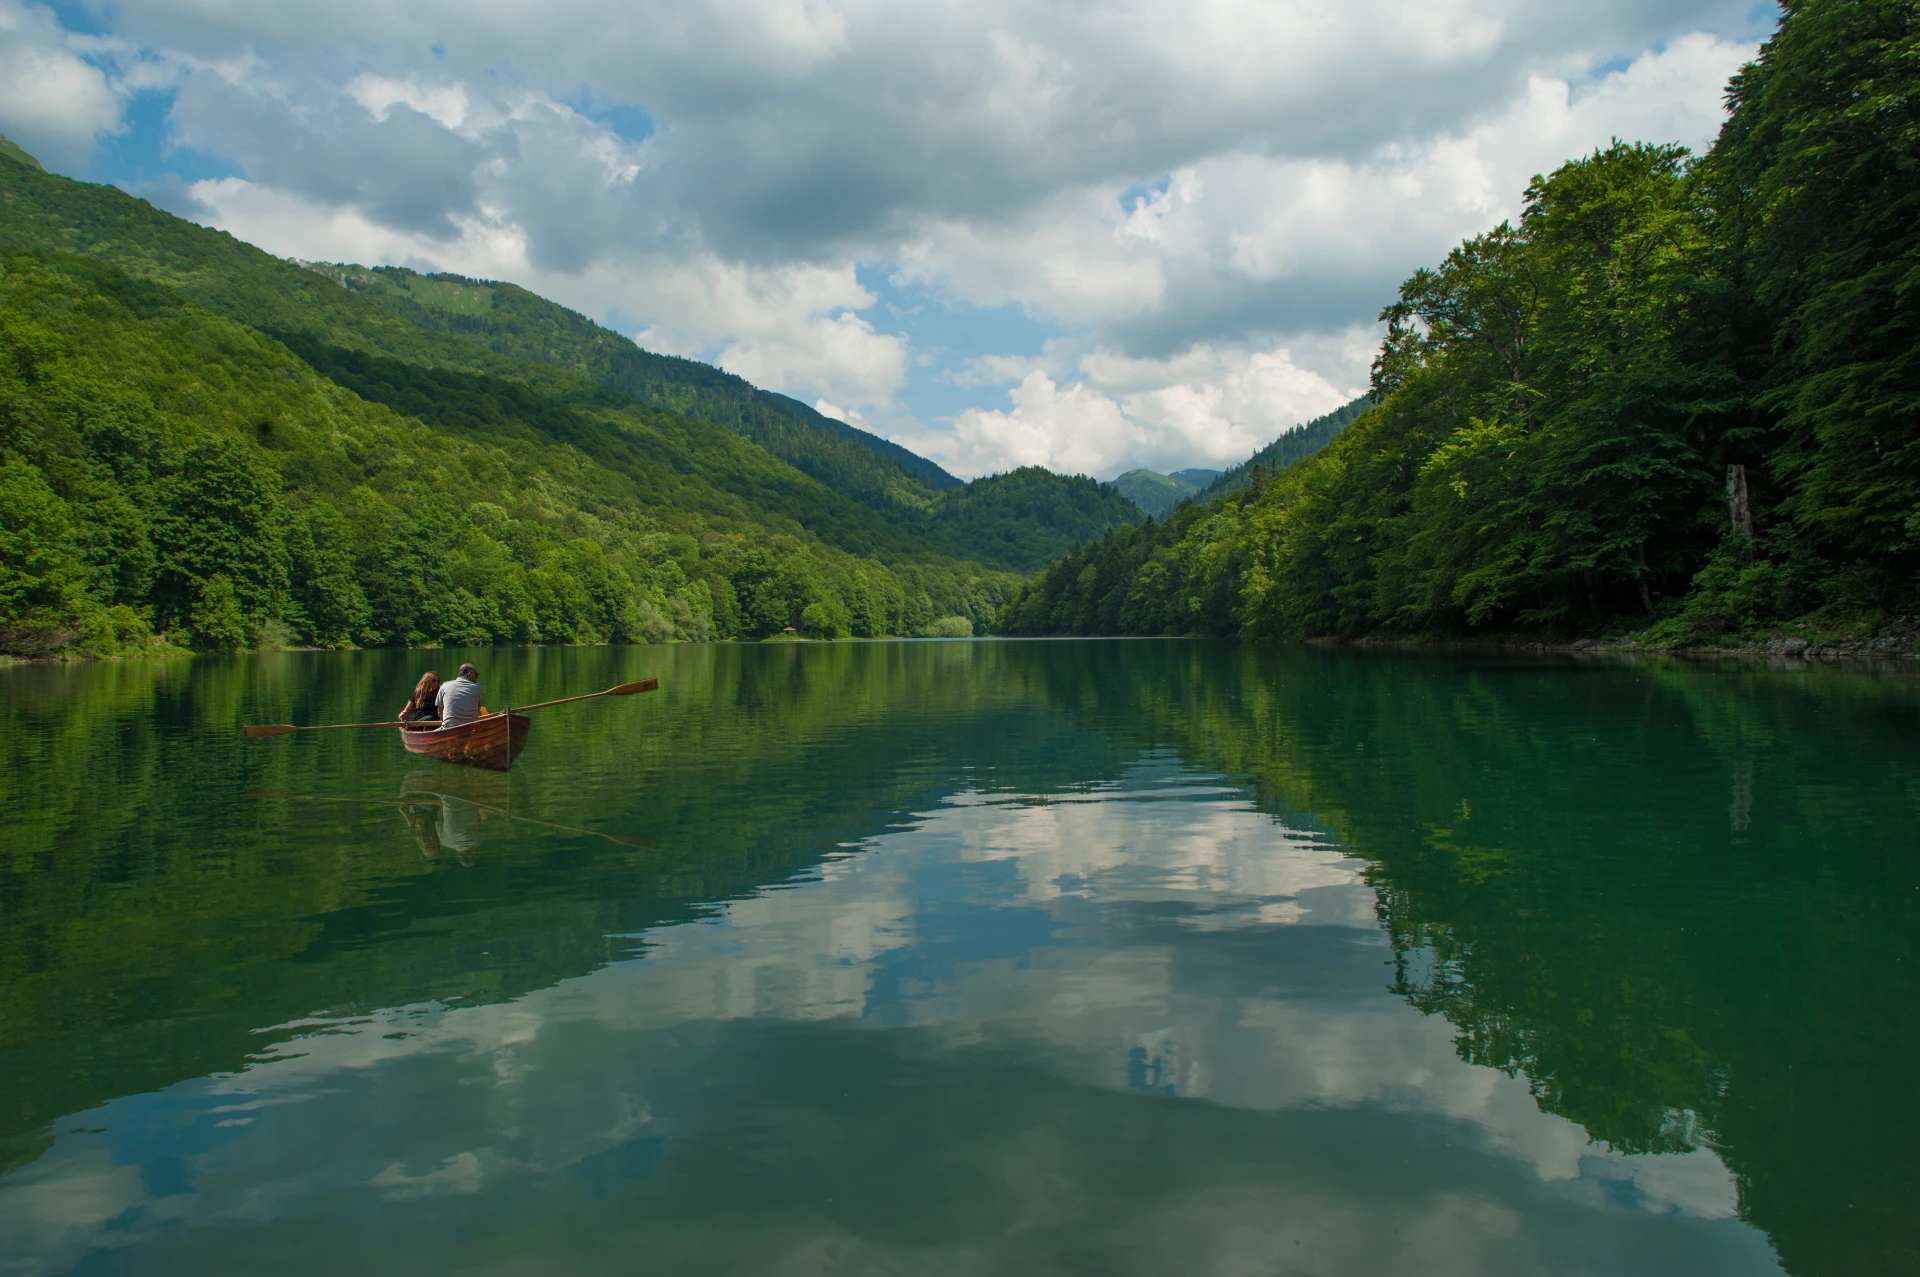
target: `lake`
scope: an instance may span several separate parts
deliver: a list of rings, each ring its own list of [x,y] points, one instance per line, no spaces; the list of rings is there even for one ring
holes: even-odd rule
[[[1389,655],[1198,641],[848,643],[267,655],[0,671],[0,1273],[561,1274],[1866,1274],[1919,1272],[1920,685],[1910,672],[1614,660]],[[543,710],[510,776],[422,762],[382,730],[241,740],[243,722],[358,722],[393,715],[421,669],[476,660],[495,708],[658,676],[660,692]]]

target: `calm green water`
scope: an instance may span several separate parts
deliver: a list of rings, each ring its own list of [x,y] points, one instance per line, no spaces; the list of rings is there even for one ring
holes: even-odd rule
[[[1920,945],[1920,689],[1910,674],[1479,659],[1415,659],[1179,642],[853,644],[307,655],[0,672],[0,1273],[833,1274],[1863,1274],[1920,1272]],[[390,715],[427,659],[446,669],[480,660],[492,703],[524,703],[658,675],[661,693],[543,714],[511,778],[419,762],[383,732],[241,741],[242,721],[357,721]]]

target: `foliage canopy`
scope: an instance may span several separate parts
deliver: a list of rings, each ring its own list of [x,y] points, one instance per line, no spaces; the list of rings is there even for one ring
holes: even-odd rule
[[[1920,15],[1897,0],[1794,0],[1774,37],[1730,86],[1731,116],[1712,152],[1695,161],[1682,148],[1617,142],[1531,183],[1521,218],[1463,243],[1436,266],[1415,272],[1380,317],[1387,327],[1366,409],[1320,451],[1224,476],[1214,502],[1156,527],[1115,531],[1066,558],[1020,591],[1002,621],[1020,633],[1172,633],[1346,636],[1544,628],[1566,636],[1648,628],[1662,641],[1700,642],[1805,616],[1872,625],[1915,607],[1920,556],[1920,293],[1920,123]],[[1728,516],[1736,466],[1747,482],[1756,534]]]

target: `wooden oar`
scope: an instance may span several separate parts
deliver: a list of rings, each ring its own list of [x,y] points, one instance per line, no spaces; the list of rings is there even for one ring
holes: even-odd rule
[[[252,725],[243,727],[243,736],[250,738],[279,736],[304,731],[361,729],[368,728],[397,728],[417,725],[395,720],[381,722],[333,725],[299,726],[282,724],[276,725]]]
[[[621,696],[656,690],[659,685],[657,677],[626,683],[602,691],[523,706],[514,706],[514,712],[519,713],[604,696]]]
[[[397,719],[381,722],[335,725],[301,726],[283,724],[244,726],[243,736],[253,738],[278,736],[304,731],[405,727],[411,725]],[[513,712],[519,713],[602,696],[622,696],[658,689],[658,679],[648,679],[623,684],[598,692],[524,706],[513,707]]]

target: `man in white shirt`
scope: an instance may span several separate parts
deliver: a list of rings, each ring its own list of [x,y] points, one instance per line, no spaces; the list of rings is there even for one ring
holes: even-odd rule
[[[456,727],[476,720],[486,714],[476,667],[469,663],[461,665],[456,679],[442,684],[435,700],[440,712],[442,729]]]

